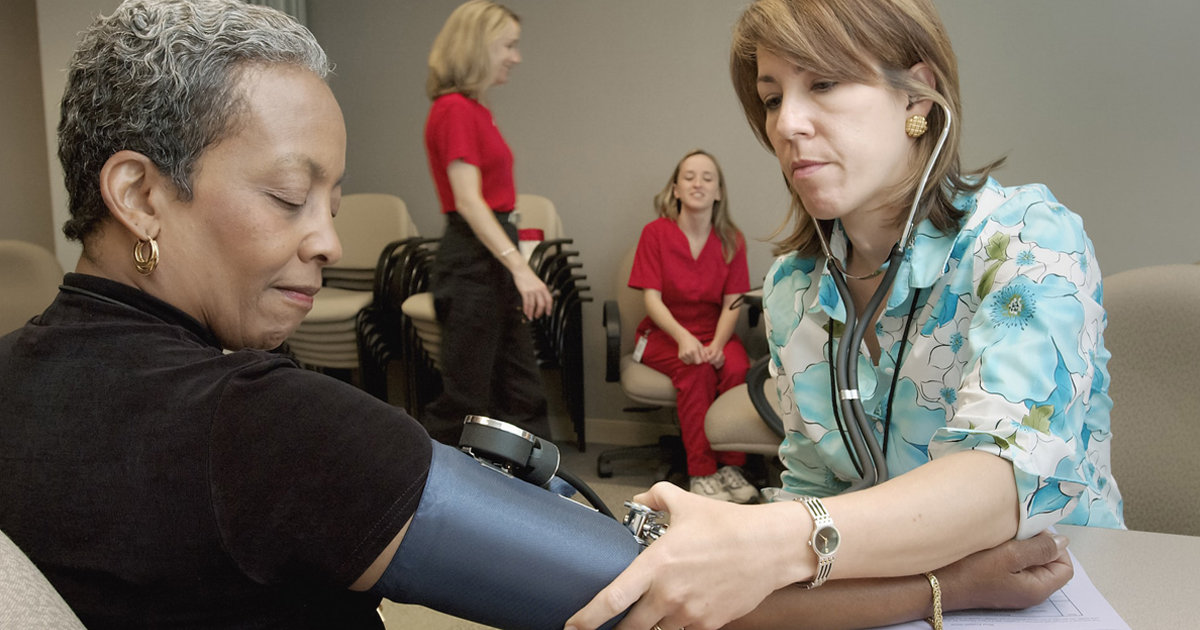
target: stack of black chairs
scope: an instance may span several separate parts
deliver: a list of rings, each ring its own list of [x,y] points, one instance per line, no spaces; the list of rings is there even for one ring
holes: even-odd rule
[[[415,237],[392,242],[382,251],[376,267],[373,304],[358,315],[357,332],[364,390],[389,403],[389,368],[399,366],[404,387],[403,404],[414,416],[440,393],[441,381],[431,358],[422,348],[411,321],[401,313],[401,305],[411,296],[428,290],[429,272],[439,239]]]
[[[573,243],[572,239],[563,238],[545,241],[539,244],[530,256],[530,266],[547,286],[554,298],[551,313],[533,321],[534,340],[539,364],[543,369],[556,369],[559,373],[564,402],[571,420],[580,452],[586,451],[584,388],[584,368],[582,322],[582,304],[593,300],[589,294],[590,286],[583,283],[588,277],[580,272],[582,265],[578,260],[579,252],[566,248]]]
[[[401,311],[401,305],[412,296],[429,291],[430,273],[439,239],[409,238],[391,244],[381,253],[375,276],[375,298],[373,304],[359,315],[358,336],[365,389],[382,400],[388,401],[388,366],[399,363],[404,384],[404,406],[418,419],[424,407],[441,393],[441,376],[433,359],[419,337],[415,323]],[[582,304],[592,301],[577,251],[567,249],[574,241],[565,238],[543,241],[531,254],[530,265],[555,297],[551,313],[531,322],[539,367],[559,372],[563,397],[581,453],[586,449],[582,317]]]

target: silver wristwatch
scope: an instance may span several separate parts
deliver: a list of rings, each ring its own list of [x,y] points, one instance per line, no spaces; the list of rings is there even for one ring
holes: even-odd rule
[[[840,542],[840,533],[820,499],[811,497],[795,500],[801,501],[811,515],[814,523],[812,535],[807,544],[812,547],[818,558],[818,562],[814,579],[802,585],[810,589],[821,585],[828,579]]]

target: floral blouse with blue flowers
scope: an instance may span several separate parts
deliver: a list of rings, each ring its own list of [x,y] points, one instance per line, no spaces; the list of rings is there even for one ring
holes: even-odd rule
[[[877,366],[863,343],[857,361],[860,395],[881,444],[892,379],[897,379],[886,456],[891,475],[902,474],[934,458],[969,449],[990,452],[1012,461],[1021,509],[1018,537],[1027,538],[1055,523],[1123,528],[1121,495],[1111,474],[1108,380],[1101,274],[1081,221],[1040,184],[1005,188],[991,178],[977,193],[959,196],[954,205],[967,213],[957,234],[944,235],[927,220],[918,225],[876,330],[881,350]],[[830,390],[829,333],[832,326],[837,346],[846,311],[823,260],[788,255],[780,256],[767,275],[764,291],[767,336],[787,434],[780,448],[784,489],[800,495],[829,496],[845,490],[857,475],[836,424]],[[832,253],[844,261],[847,242],[839,224],[835,224],[830,243]],[[902,362],[896,367],[903,331],[915,298],[917,302]]]

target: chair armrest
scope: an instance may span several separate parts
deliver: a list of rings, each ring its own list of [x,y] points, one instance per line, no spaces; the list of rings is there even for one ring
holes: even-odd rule
[[[764,423],[781,438],[786,437],[786,432],[783,425],[783,421],[775,411],[766,396],[764,389],[766,382],[770,377],[769,367],[770,355],[759,358],[752,366],[746,374],[747,391],[753,405]]]
[[[614,300],[606,300],[603,306],[603,322],[606,332],[606,382],[618,382],[620,378],[620,358],[621,322],[618,302]]]
[[[737,308],[744,305],[749,308],[747,314],[749,327],[754,328],[758,326],[760,316],[763,311],[763,297],[761,291],[761,287],[739,295],[730,308]]]

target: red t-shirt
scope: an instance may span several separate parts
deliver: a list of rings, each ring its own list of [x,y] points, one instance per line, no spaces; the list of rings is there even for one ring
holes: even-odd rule
[[[719,237],[713,230],[698,257],[693,259],[687,237],[673,221],[664,217],[650,223],[644,228],[639,241],[628,285],[633,288],[659,290],[662,294],[662,299],[676,321],[700,340],[709,341],[715,332],[725,294],[745,294],[750,288],[744,238],[738,233],[736,251],[731,261],[726,264]],[[639,336],[655,326],[648,315],[638,327]]]
[[[483,199],[493,211],[508,212],[515,208],[516,192],[513,176],[513,154],[496,126],[489,110],[478,102],[457,92],[438,97],[431,107],[425,129],[425,142],[429,164],[441,204],[443,213],[456,212],[456,207],[447,172],[450,163],[460,159],[480,169]]]

